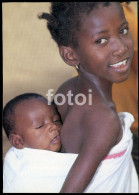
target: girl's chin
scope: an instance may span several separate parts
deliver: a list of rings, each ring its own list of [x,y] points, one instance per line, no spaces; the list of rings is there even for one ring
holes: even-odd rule
[[[118,78],[113,80],[113,83],[120,83],[125,81],[129,78],[130,74],[130,72],[129,70],[127,74],[126,72],[126,74],[121,76],[121,77]]]

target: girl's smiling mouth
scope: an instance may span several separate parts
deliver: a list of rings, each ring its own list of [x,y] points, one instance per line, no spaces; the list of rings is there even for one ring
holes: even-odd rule
[[[129,67],[128,58],[124,59],[124,60],[114,64],[110,65],[109,66],[109,67],[115,69],[113,70],[117,70],[123,72],[127,70],[128,70]]]

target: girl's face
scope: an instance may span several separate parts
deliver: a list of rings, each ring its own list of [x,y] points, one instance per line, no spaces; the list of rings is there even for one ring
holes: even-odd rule
[[[82,21],[81,27],[77,37],[78,39],[78,47],[75,51],[78,58],[80,62],[80,65],[83,69],[86,73],[86,71],[100,78],[108,80],[112,82],[120,82],[125,80],[128,78],[130,70],[130,66],[133,55],[133,42],[130,35],[128,28],[128,24],[126,20],[123,12],[120,6],[116,3],[111,3],[111,5],[107,7],[101,6],[101,5],[93,10],[89,15],[83,16]]]
[[[60,117],[53,106],[48,105],[40,99],[37,99],[33,98],[35,99],[26,100],[19,104],[17,106],[15,110],[15,116],[16,122],[15,120],[16,128],[16,133],[21,136],[23,143],[23,147],[42,149],[53,151],[57,151],[59,150],[61,146],[60,137],[60,131],[62,127],[61,120],[60,122]]]

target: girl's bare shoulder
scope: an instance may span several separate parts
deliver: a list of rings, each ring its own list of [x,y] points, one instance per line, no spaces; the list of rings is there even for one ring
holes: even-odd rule
[[[66,93],[70,90],[72,91],[74,88],[77,82],[78,78],[78,76],[77,76],[75,77],[74,77],[66,81],[62,84],[61,85],[58,89],[56,93],[56,94],[59,93],[65,94]]]
[[[89,106],[83,109],[85,110],[82,113],[82,118],[80,122],[83,129],[85,129],[85,133],[87,136],[89,141],[89,139],[103,140],[102,142],[103,144],[103,141],[106,142],[109,140],[110,144],[114,146],[120,138],[122,133],[120,120],[118,114],[112,109],[106,105],[105,104],[101,104],[93,107],[93,106],[89,108]]]

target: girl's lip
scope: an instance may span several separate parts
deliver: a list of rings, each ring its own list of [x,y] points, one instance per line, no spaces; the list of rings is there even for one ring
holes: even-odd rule
[[[116,68],[120,68],[120,67],[125,65],[127,61],[127,57],[126,59],[122,60],[119,62],[109,65],[111,67]]]
[[[54,137],[51,141],[52,144],[56,144],[60,142],[61,138],[60,140],[60,135],[58,135]]]
[[[128,70],[129,68],[129,60],[128,59],[130,58],[128,58],[124,60],[123,59],[124,63],[117,65],[111,65],[108,67],[119,72],[124,72]],[[118,63],[117,62],[117,64],[118,64]]]

